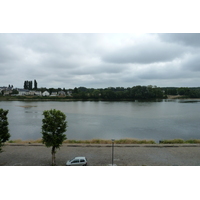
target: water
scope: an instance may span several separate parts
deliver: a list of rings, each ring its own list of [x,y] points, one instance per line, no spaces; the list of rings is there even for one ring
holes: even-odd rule
[[[83,101],[60,102],[52,101],[41,102],[37,101],[0,101],[0,108],[7,109],[9,110],[8,118],[9,122],[9,128],[11,136],[11,140],[19,139],[26,140],[35,140],[42,137],[41,130],[43,116],[42,114],[44,110],[55,109],[60,110],[66,114],[68,123],[68,126],[66,134],[68,139],[84,140],[89,139],[120,139],[124,138],[151,139],[157,141],[165,139],[173,139],[177,138],[186,139],[200,139],[200,100],[164,100],[159,102],[127,102]]]

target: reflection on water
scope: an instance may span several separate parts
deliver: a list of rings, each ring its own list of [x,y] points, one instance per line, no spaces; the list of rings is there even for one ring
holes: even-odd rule
[[[68,129],[66,133],[68,139],[95,139],[93,138],[109,139],[113,138],[118,139],[125,138],[148,139],[152,139],[156,141],[167,139],[181,138],[184,139],[200,138],[199,131],[200,111],[199,100],[164,100],[154,102],[156,101],[143,102],[139,101],[131,102],[125,102],[88,101],[54,102],[37,102],[11,101],[13,102],[3,101],[0,102],[0,107],[9,110],[8,118],[9,120],[9,127],[12,140],[17,139],[29,140],[30,139],[37,139],[42,137],[41,130],[43,116],[42,114],[44,110],[55,109],[60,110],[66,114],[68,123]]]
[[[198,100],[194,101],[196,100],[193,101],[187,100],[181,100],[183,101],[179,101],[179,103],[199,103],[199,101]]]

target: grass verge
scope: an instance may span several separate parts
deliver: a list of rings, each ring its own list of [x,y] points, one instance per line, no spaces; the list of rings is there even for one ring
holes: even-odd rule
[[[188,140],[178,139],[175,139],[171,140],[162,140],[158,142],[161,144],[199,144],[200,143],[200,139],[192,139]]]
[[[66,140],[62,143],[65,144],[112,144],[112,142],[111,140],[93,139],[91,140]],[[159,144],[200,144],[200,139],[192,139],[188,140],[178,139],[174,139],[172,140],[161,140],[160,139]],[[155,144],[157,143],[153,140],[147,140],[129,139],[121,139],[119,140],[115,140],[114,143],[117,144]],[[42,143],[42,139],[34,140],[23,140],[17,139],[19,140],[11,140],[5,143],[14,143],[27,144]]]
[[[113,142],[110,140],[94,139],[90,140],[66,140],[62,143],[65,144],[110,144]],[[115,140],[114,144],[156,144],[156,142],[152,140],[145,140],[129,139],[122,139],[118,140]],[[34,140],[28,140],[24,141],[19,139],[17,140],[11,140],[6,143],[14,143],[27,144],[38,143],[42,143],[42,139]]]

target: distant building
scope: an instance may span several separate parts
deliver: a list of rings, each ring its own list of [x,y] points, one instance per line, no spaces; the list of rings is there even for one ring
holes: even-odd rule
[[[13,92],[11,91],[5,90],[3,93],[4,96],[9,95]]]
[[[36,95],[35,94],[35,91],[31,90],[30,92],[29,90],[29,95],[32,96]]]
[[[2,92],[3,91],[7,88],[3,87],[0,87],[0,95]]]
[[[29,95],[29,90],[25,89],[17,89],[18,93],[19,91],[18,96],[22,96]]]
[[[70,89],[68,92],[67,90],[67,95],[70,96],[72,95],[72,91]]]
[[[5,95],[10,95],[12,92],[13,88],[14,87],[9,85],[7,88],[6,86],[0,87],[0,93],[4,92],[2,93]]]
[[[42,96],[49,96],[51,94],[47,91],[44,91],[42,94]]]
[[[30,92],[29,90],[29,95],[34,96],[41,96],[42,95],[41,91],[37,91],[31,90]]]
[[[66,93],[63,91],[59,91],[58,94],[60,96],[66,96]]]
[[[57,92],[52,92],[50,96],[57,96]]]
[[[35,90],[34,95],[38,96],[42,96],[42,92],[40,91],[36,91]]]

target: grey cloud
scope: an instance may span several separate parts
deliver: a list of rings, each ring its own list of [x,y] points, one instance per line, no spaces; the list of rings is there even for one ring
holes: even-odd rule
[[[172,33],[170,34],[158,34],[158,36],[159,36],[161,40],[168,42],[177,43],[184,45],[196,47],[200,47],[200,33]]]
[[[200,52],[199,54],[193,55],[189,55],[183,62],[182,66],[183,70],[192,71],[200,71]]]
[[[103,57],[103,60],[107,62],[118,63],[139,63],[143,64],[152,63],[163,62],[170,61],[178,57],[182,56],[183,52],[184,54],[184,49],[176,45],[172,45],[159,43],[155,43],[149,42],[149,43],[134,45],[136,46],[130,46],[119,49]]]
[[[107,74],[117,74],[124,73],[129,67],[125,65],[111,64],[106,63],[107,64],[103,63],[102,63],[98,65],[95,65],[87,67],[85,66],[69,70],[71,71],[71,74],[81,75],[85,75],[89,74],[91,75],[100,74],[98,75]]]

